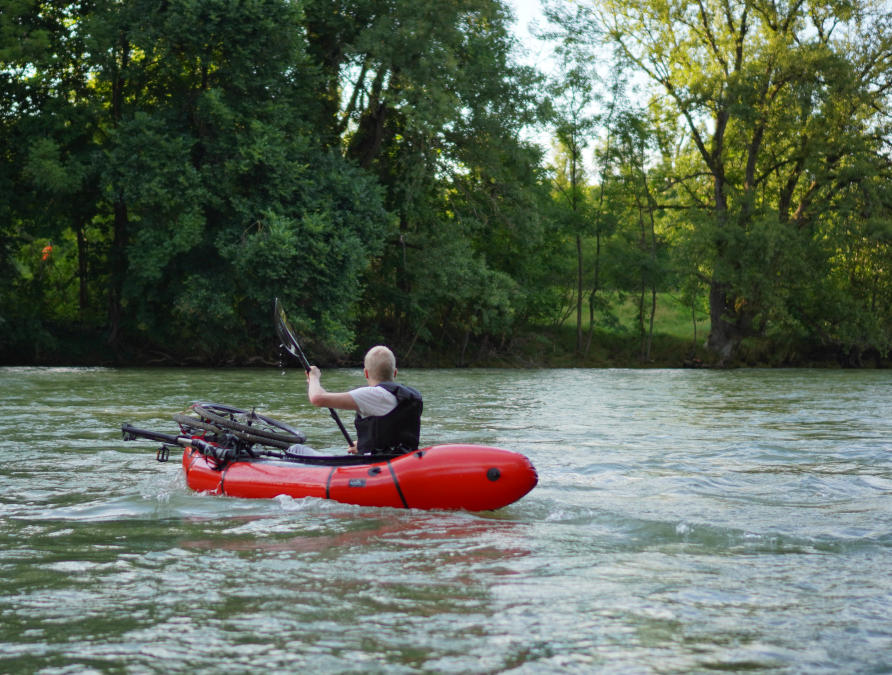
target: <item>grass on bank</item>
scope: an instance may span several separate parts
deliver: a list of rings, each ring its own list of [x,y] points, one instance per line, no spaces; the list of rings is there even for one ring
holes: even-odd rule
[[[597,321],[589,343],[589,327],[586,315],[583,327],[583,351],[577,354],[575,314],[562,325],[532,330],[512,341],[511,348],[483,363],[467,363],[473,365],[548,367],[633,367],[670,368],[707,366],[713,363],[713,357],[705,348],[710,329],[710,320],[705,306],[696,310],[696,324],[690,306],[671,293],[663,293],[658,296],[649,356],[645,358],[645,346],[638,318],[637,297],[616,294],[610,298],[610,310],[616,321]],[[732,365],[752,367],[865,367],[892,368],[892,357],[874,352],[847,356],[831,346],[794,341],[780,344],[766,337],[751,337],[741,343],[737,361]],[[645,334],[649,327],[645,320]]]
[[[594,329],[590,336],[587,311],[584,317],[582,353],[576,351],[576,318],[574,313],[561,326],[544,326],[531,329],[513,340],[508,348],[495,353],[482,350],[475,355],[470,349],[462,365],[485,366],[578,367],[677,367],[692,366],[706,360],[705,343],[710,327],[708,313],[704,310],[696,311],[696,325],[690,307],[670,292],[658,295],[649,355],[646,356],[646,335],[649,330],[648,318],[645,322],[645,336],[642,337],[638,317],[637,297],[626,294],[613,294],[609,299],[609,319],[602,315],[596,316]]]

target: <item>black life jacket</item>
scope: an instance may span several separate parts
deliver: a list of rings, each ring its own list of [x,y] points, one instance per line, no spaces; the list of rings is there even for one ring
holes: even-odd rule
[[[376,385],[385,389],[396,397],[397,405],[392,411],[382,416],[370,416],[363,418],[357,413],[354,422],[357,433],[357,446],[359,453],[368,454],[410,452],[418,449],[420,436],[420,421],[423,407],[422,396],[418,391],[410,387],[392,382],[384,382]]]

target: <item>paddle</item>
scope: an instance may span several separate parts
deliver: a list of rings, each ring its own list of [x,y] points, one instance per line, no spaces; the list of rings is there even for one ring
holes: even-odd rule
[[[281,341],[283,348],[300,362],[307,373],[310,373],[310,365],[308,360],[301,348],[293,329],[278,298],[275,298],[274,309],[274,318],[277,333]],[[353,441],[337,413],[333,408],[327,408],[349,445],[353,446]]]

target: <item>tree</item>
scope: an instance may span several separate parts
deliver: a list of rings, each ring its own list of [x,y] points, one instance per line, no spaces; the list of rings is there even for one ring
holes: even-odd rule
[[[96,124],[82,57],[85,48],[80,36],[69,29],[79,10],[78,4],[34,1],[8,2],[0,16],[0,138],[0,181],[2,188],[0,238],[4,242],[0,257],[0,322],[3,326],[0,349],[19,354],[52,346],[55,341],[46,326],[53,323],[84,324],[95,319],[95,298],[102,282],[92,274],[102,236],[92,224],[92,204],[98,192],[98,154],[95,142]]]
[[[696,161],[680,158],[674,179],[682,184],[690,207],[709,214],[699,224],[708,234],[711,331],[708,343],[720,364],[734,361],[745,338],[766,333],[772,325],[800,312],[804,297],[793,298],[811,276],[806,264],[821,247],[822,229],[833,226],[835,197],[888,171],[888,135],[877,125],[888,115],[892,34],[886,4],[868,1],[816,4],[760,2],[694,2],[606,1],[600,14],[591,15],[598,28],[606,27],[611,41],[634,68],[646,75],[662,89],[661,106],[684,121]]]
[[[382,253],[368,272],[360,319],[370,340],[387,338],[408,354],[423,344],[453,347],[462,359],[471,337],[504,334],[518,316],[526,316],[538,302],[536,285],[520,284],[542,268],[530,259],[545,227],[538,212],[547,189],[538,168],[541,154],[518,139],[520,129],[537,118],[533,71],[511,65],[513,43],[504,6],[494,0],[466,0],[444,3],[433,0],[391,0],[387,2],[342,2],[317,0],[308,6],[306,23],[312,59],[323,75],[329,112],[335,114],[325,133],[329,138],[338,137],[345,156],[373,174],[385,190],[385,204],[396,217]],[[536,204],[531,213],[521,207]]]
[[[662,242],[658,241],[657,222],[659,207],[652,183],[651,150],[650,146],[655,136],[644,118],[628,110],[619,115],[615,125],[616,143],[616,164],[623,186],[621,202],[625,200],[627,217],[636,225],[634,253],[627,270],[637,276],[638,298],[638,325],[641,344],[640,357],[642,362],[650,362],[656,312],[658,288],[665,275],[663,269]]]
[[[350,347],[354,306],[369,257],[377,253],[389,218],[373,180],[317,141],[314,127],[321,115],[316,93],[319,75],[307,58],[300,5],[283,0],[227,4],[206,0],[116,2],[104,0],[90,3],[18,2],[0,17],[3,95],[10,102],[0,130],[6,143],[2,179],[15,188],[8,193],[22,195],[4,205],[11,240],[4,251],[16,264],[12,292],[3,293],[0,317],[29,312],[33,320],[15,340],[48,333],[50,317],[71,317],[69,295],[47,284],[68,269],[67,241],[76,241],[81,306],[90,305],[96,328],[104,327],[111,346],[194,353],[204,360],[267,352],[270,303],[275,294],[287,299],[295,321],[319,338],[343,349]],[[51,265],[36,261],[33,248],[53,238]],[[100,299],[107,309],[98,318],[95,310]],[[30,289],[31,303],[18,300]]]
[[[380,193],[370,180],[337,155],[320,147],[312,137],[318,113],[313,101],[317,82],[305,57],[299,6],[277,0],[257,3],[225,5],[213,2],[154,3],[111,18],[117,22],[116,34],[126,36],[117,57],[103,67],[101,81],[118,117],[109,133],[107,183],[115,203],[115,222],[123,210],[123,240],[129,262],[120,295],[139,331],[199,342],[196,350],[209,356],[257,346],[257,337],[269,323],[270,299],[278,294],[287,302],[295,320],[308,332],[343,349],[352,342],[351,316],[368,256],[377,252],[388,216],[381,207]],[[119,73],[115,64],[126,61],[127,70]],[[128,61],[126,53],[146,56]]]
[[[556,104],[556,137],[558,148],[555,182],[556,196],[566,215],[565,226],[574,240],[576,263],[576,351],[579,356],[583,350],[583,302],[586,273],[584,262],[584,239],[593,229],[593,210],[586,200],[589,194],[583,154],[596,120],[592,112],[594,79],[591,73],[578,66],[562,69],[561,80],[554,85]]]

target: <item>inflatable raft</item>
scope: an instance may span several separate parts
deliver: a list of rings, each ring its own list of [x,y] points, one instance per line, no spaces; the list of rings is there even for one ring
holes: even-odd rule
[[[269,417],[214,403],[191,404],[186,414],[173,415],[180,428],[179,436],[144,430],[126,424],[121,427],[125,441],[143,438],[162,442],[157,454],[158,461],[167,461],[174,449],[183,448],[182,463],[188,487],[197,492],[243,498],[270,498],[285,495],[295,498],[315,497],[364,506],[479,511],[499,509],[519,500],[537,485],[537,473],[529,459],[520,453],[495,447],[465,444],[436,445],[397,455],[347,455],[325,456],[292,454],[288,449],[307,440],[300,431]]]
[[[339,502],[363,506],[480,511],[502,508],[522,498],[537,484],[537,474],[530,461],[519,453],[493,447],[470,445],[435,445],[393,458],[375,461],[373,455],[361,463],[343,464],[340,457],[313,457],[313,465],[294,459],[257,458],[230,462],[222,466],[200,450],[188,448],[183,452],[183,465],[188,486],[198,492],[247,498],[270,498],[282,495],[298,498],[310,497],[331,499]]]

